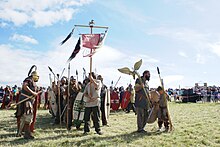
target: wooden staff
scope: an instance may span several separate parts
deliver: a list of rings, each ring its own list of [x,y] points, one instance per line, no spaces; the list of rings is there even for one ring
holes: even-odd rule
[[[83,80],[86,79],[86,71],[84,67],[83,70]]]
[[[148,109],[152,107],[148,93],[149,93],[149,91],[147,92],[144,86],[143,89],[148,102],[147,106],[147,110]],[[144,84],[141,77],[137,71],[135,70],[133,71],[135,75],[137,75],[141,85],[145,85]]]
[[[161,84],[163,91],[164,91],[163,96],[164,99],[167,107],[168,118],[170,125],[170,131],[174,130],[173,129],[173,125],[171,121],[171,119],[168,108],[167,99],[166,100],[167,95],[165,94],[164,85],[160,75],[159,67],[157,67],[157,70]]]
[[[69,122],[69,108],[70,110],[69,106],[70,108],[69,104],[70,92],[70,64],[69,62],[68,69],[68,83],[67,96],[67,128],[68,130]]]
[[[8,109],[12,107],[16,106],[30,99],[33,99],[37,96],[31,95],[33,96],[29,96],[27,95],[22,93],[21,95],[25,96],[26,98],[18,102],[13,104],[9,107],[8,108]],[[42,93],[42,91],[39,91],[38,94]]]
[[[92,90],[91,83],[92,79],[91,81],[92,71],[92,54],[93,50],[91,47],[90,52],[90,77],[89,75],[90,81],[90,95],[92,98],[92,91],[91,88]],[[89,22],[90,30],[91,35],[93,32],[92,28],[93,30],[94,21],[92,20]]]
[[[22,100],[17,103],[12,104],[9,108],[12,107],[16,106],[30,99],[34,99],[36,97],[34,96],[30,96],[23,94],[25,97],[28,97]]]
[[[115,89],[118,83],[121,78],[121,76],[120,76],[117,81],[114,87]]]
[[[78,83],[78,71],[76,69],[76,73],[77,81]]]
[[[59,115],[60,125],[62,124],[61,120],[62,122],[61,109],[61,103],[60,90],[60,85],[59,74],[57,74],[57,79],[58,79],[57,83],[58,81],[57,85],[58,89],[57,88],[58,94],[58,99],[59,107],[58,105],[59,109]]]

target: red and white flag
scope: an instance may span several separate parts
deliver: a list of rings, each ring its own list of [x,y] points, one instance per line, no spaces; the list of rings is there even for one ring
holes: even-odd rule
[[[96,49],[99,43],[100,39],[100,34],[82,34],[82,45],[83,47],[92,49]]]

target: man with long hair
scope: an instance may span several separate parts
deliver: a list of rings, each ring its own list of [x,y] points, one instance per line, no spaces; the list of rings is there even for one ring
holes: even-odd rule
[[[147,122],[148,114],[149,105],[147,100],[147,96],[144,91],[144,88],[147,92],[149,98],[149,87],[147,83],[146,82],[150,80],[150,73],[147,69],[145,72],[144,70],[142,77],[141,75],[141,79],[138,79],[136,80],[135,85],[135,104],[137,116],[137,124],[138,130],[136,131],[140,133],[147,132],[144,129],[145,126]],[[143,81],[141,82],[140,80],[141,80]]]

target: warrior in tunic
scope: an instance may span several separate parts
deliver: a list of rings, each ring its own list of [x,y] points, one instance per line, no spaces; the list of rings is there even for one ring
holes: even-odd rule
[[[147,122],[149,106],[150,105],[148,101],[147,100],[147,96],[144,91],[144,88],[147,92],[147,93],[149,97],[149,87],[147,83],[150,79],[150,73],[147,69],[146,71],[144,71],[142,76],[141,78],[143,83],[141,85],[141,83],[140,79],[136,79],[135,86],[135,104],[137,116],[137,125],[138,129],[137,132],[142,133],[147,132],[144,129]]]
[[[159,100],[159,105],[158,118],[158,122],[159,130],[157,131],[161,131],[162,125],[164,123],[166,133],[169,129],[169,123],[168,112],[167,103],[167,99],[169,98],[167,94],[163,92],[165,91],[163,89],[160,85],[157,89],[157,91],[158,91],[160,95]]]
[[[75,78],[72,75],[70,78],[69,91],[69,95],[68,110],[68,120],[66,121],[68,121],[67,125],[68,123],[67,129],[70,130],[71,130],[73,115],[73,106],[77,95],[81,90],[81,85],[77,83]],[[67,86],[66,91],[68,91],[68,87]]]
[[[68,82],[66,77],[62,77],[60,81],[60,88],[58,88],[58,85],[56,86],[57,92],[55,92],[56,94],[56,102],[58,110],[56,114],[55,120],[54,124],[59,124],[60,122],[60,117],[61,117],[61,123],[64,119],[65,121],[64,115],[62,115],[62,112],[63,113],[66,102],[66,92],[65,92],[67,85]],[[60,94],[59,92],[60,95],[58,95],[58,90],[60,90]],[[60,116],[61,114],[62,116]]]
[[[39,77],[36,71],[36,65],[32,66],[28,74],[28,76],[23,82],[21,93],[18,102],[19,102],[25,99],[27,99],[27,100],[17,105],[17,108],[15,114],[18,120],[18,125],[17,136],[21,136],[22,134],[22,130],[24,130],[24,138],[27,139],[34,139],[34,138],[31,133],[30,126],[33,120],[33,104],[35,100],[35,97],[38,95],[37,90],[36,82],[38,82],[39,78]],[[32,70],[35,66],[35,71],[32,72]]]

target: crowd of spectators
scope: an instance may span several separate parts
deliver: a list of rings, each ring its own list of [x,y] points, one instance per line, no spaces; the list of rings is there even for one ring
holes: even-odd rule
[[[214,86],[193,86],[195,87],[187,88],[175,89],[169,88],[167,91],[167,93],[171,96],[173,96],[174,100],[174,101],[179,100],[179,97],[183,95],[185,95],[186,97],[186,95],[190,96],[194,95],[199,96],[199,97],[198,101],[199,100],[203,102],[216,102],[220,101],[220,87]]]

